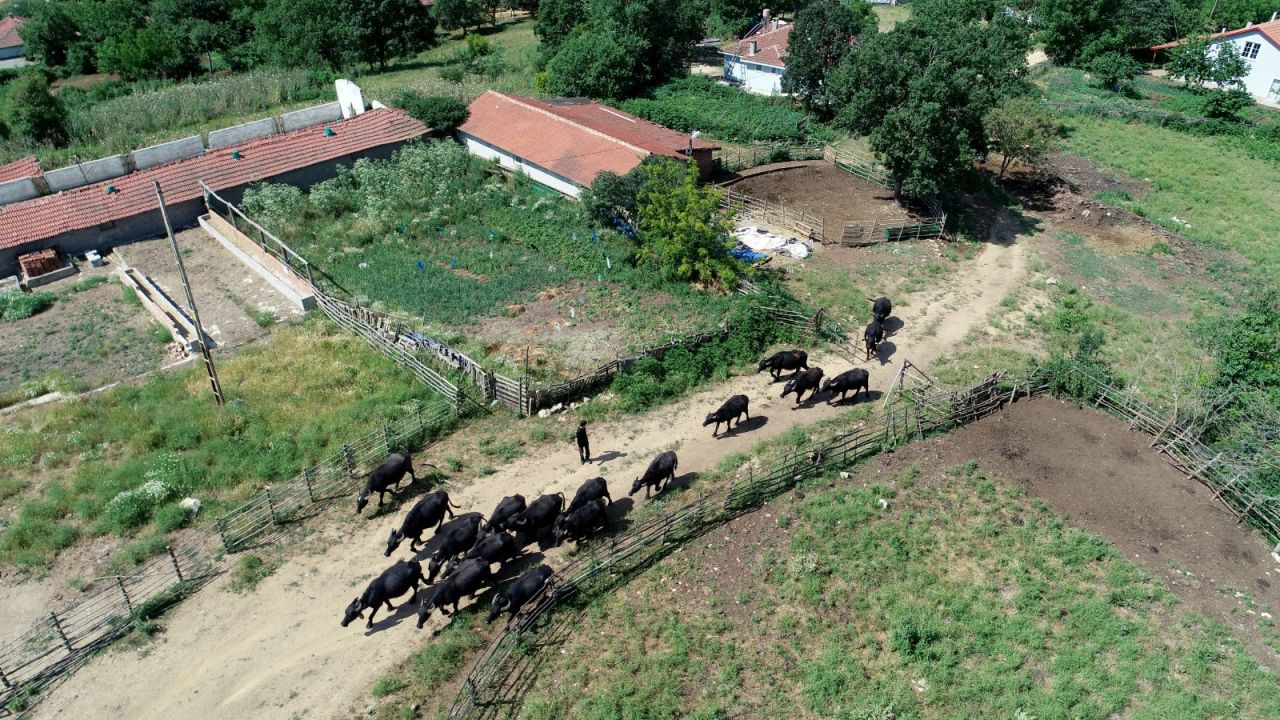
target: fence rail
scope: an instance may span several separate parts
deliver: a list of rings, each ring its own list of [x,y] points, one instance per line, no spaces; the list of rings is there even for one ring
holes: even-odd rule
[[[873,159],[846,149],[839,149],[829,145],[823,148],[823,159],[831,163],[836,167],[874,184],[887,189],[892,189],[892,183],[888,172]]]
[[[817,159],[823,158],[824,147],[805,147],[776,144],[745,147],[730,147],[713,150],[713,158],[719,171],[729,173],[769,163]]]
[[[825,242],[826,236],[823,218],[809,213],[735,191],[731,188],[722,188],[721,207],[761,223],[781,228],[804,240],[820,243]]]
[[[596,596],[626,582],[631,575],[665,556],[674,547],[753,509],[804,481],[848,466],[864,458],[933,433],[946,431],[991,415],[1018,399],[1048,392],[1050,384],[1036,372],[1017,379],[995,374],[967,390],[952,392],[904,388],[879,417],[876,429],[860,428],[819,440],[785,456],[758,474],[749,464],[745,479],[740,471],[727,490],[703,497],[672,512],[642,523],[625,533],[589,548],[562,568],[489,645],[464,679],[448,715],[451,720],[466,720],[514,716],[544,656],[540,650],[570,633],[575,613],[558,611],[576,608]],[[1171,464],[1202,482],[1243,521],[1259,529],[1272,543],[1280,539],[1280,498],[1253,495],[1239,486],[1239,471],[1251,464],[1245,461],[1227,462],[1135,396],[1091,378],[1097,388],[1092,403],[1142,432],[1156,435],[1152,444],[1166,454]]]

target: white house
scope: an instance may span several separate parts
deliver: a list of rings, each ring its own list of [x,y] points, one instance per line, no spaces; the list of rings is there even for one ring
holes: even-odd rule
[[[1250,24],[1243,28],[1213,34],[1210,39],[1211,52],[1233,52],[1243,57],[1249,66],[1249,72],[1242,80],[1245,89],[1260,103],[1280,107],[1280,18],[1280,13],[1273,14],[1271,21],[1255,25]],[[1170,49],[1186,41],[1180,40],[1155,46],[1151,49],[1157,52]]]
[[[782,95],[781,80],[786,68],[785,58],[792,25],[771,17],[768,9],[763,12],[763,20],[742,39],[727,45],[721,50],[724,61],[724,79],[749,92],[764,95]]]

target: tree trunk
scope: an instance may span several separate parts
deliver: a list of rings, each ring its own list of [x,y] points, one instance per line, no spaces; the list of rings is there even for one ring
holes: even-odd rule
[[[1008,155],[1003,155],[999,173],[998,179],[1003,179],[1004,175],[1005,177],[1006,170],[1013,158]]]
[[[904,204],[902,191],[903,189],[903,179],[896,175],[893,179],[893,190],[895,201],[900,205]]]

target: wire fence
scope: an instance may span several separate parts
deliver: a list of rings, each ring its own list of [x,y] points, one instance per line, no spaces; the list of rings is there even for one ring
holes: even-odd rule
[[[888,171],[873,159],[846,149],[839,149],[829,145],[823,148],[822,158],[836,167],[874,184],[887,189],[892,189],[892,183]]]
[[[742,147],[725,147],[713,151],[713,157],[717,170],[724,173],[731,173],[769,163],[802,160],[818,159],[823,157],[824,147],[806,147],[781,144],[771,144]]]
[[[809,442],[758,473],[750,463],[725,488],[589,547],[552,576],[544,588],[508,624],[479,657],[462,683],[448,716],[452,720],[467,720],[516,716],[524,695],[535,679],[546,648],[556,645],[574,629],[576,612],[598,596],[627,582],[634,575],[684,543],[751,510],[804,482],[850,466],[860,460],[932,434],[951,430],[994,414],[1016,400],[1050,392],[1052,380],[1037,371],[1021,377],[992,376],[963,391],[941,392],[934,388],[902,388],[870,426]],[[1083,376],[1096,388],[1088,402],[1128,423],[1132,428],[1154,436],[1152,442],[1174,466],[1205,484],[1240,520],[1260,530],[1271,543],[1280,540],[1280,499],[1252,492],[1239,482],[1255,464],[1243,458],[1229,459],[1211,450],[1185,429],[1136,397],[1102,382],[1079,367],[1069,371]]]

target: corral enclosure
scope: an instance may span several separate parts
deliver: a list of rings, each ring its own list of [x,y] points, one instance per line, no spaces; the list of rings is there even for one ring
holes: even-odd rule
[[[1224,513],[1203,487],[1184,478],[1122,422],[1048,398],[1018,403],[1002,414],[872,460],[844,480],[834,477],[814,482],[688,544],[638,577],[585,608],[570,631],[537,648],[536,678],[519,718],[694,717],[963,717],[1110,718],[1266,717],[1280,702],[1280,638],[1263,612],[1275,612],[1277,571],[1260,540]]]

